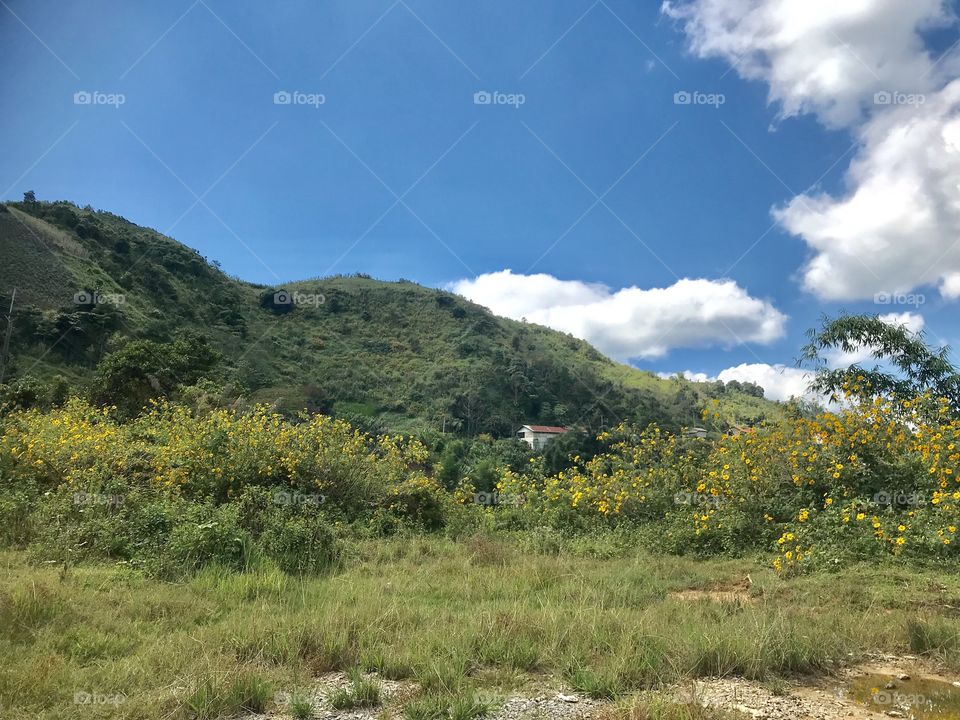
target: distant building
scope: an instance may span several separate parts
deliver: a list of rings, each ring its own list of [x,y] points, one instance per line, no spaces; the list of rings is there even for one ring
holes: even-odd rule
[[[682,436],[686,438],[706,438],[708,432],[705,428],[699,427],[692,427],[684,430]]]
[[[555,426],[533,425],[523,425],[517,432],[517,437],[528,444],[535,451],[540,450],[551,440],[569,431],[568,427]]]

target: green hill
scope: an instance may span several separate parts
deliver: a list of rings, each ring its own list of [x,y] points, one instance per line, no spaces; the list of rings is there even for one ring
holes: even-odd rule
[[[756,396],[758,388],[734,389],[662,378],[609,360],[586,342],[547,328],[501,318],[459,296],[404,281],[384,282],[361,276],[339,276],[292,282],[276,289],[231,278],[197,252],[153,230],[136,225],[119,216],[59,201],[0,204],[0,300],[5,310],[15,287],[17,296],[11,352],[13,376],[47,378],[60,374],[78,386],[91,383],[96,366],[108,354],[136,338],[168,342],[187,330],[203,336],[224,356],[217,379],[246,401],[266,401],[290,411],[306,408],[357,418],[372,418],[386,428],[407,431],[443,428],[469,434],[509,435],[519,422],[576,423],[595,428],[621,420],[656,421],[671,427],[699,423],[699,411],[715,398],[726,423],[751,422],[781,414],[784,407]]]

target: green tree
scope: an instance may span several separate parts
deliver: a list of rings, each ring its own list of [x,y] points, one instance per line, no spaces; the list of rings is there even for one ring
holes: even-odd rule
[[[910,400],[929,390],[936,396],[948,399],[954,411],[960,410],[960,375],[949,359],[949,347],[934,349],[929,346],[922,332],[914,333],[905,326],[885,322],[875,315],[844,315],[834,319],[824,318],[821,329],[813,329],[808,332],[809,342],[802,350],[801,363],[810,363],[816,371],[810,388],[838,400],[846,391],[864,400],[883,394],[901,400]],[[830,351],[855,352],[868,349],[878,364],[868,369],[857,363],[845,368],[829,368],[826,358]]]
[[[543,450],[546,471],[548,475],[554,475],[572,466],[571,458],[578,455],[583,463],[588,461],[603,450],[604,446],[593,433],[588,433],[581,429],[574,429],[550,441]]]
[[[205,338],[188,334],[170,343],[157,342],[150,340],[135,340],[117,350],[106,355],[97,367],[95,383],[94,398],[99,403],[116,405],[125,415],[136,415],[151,398],[169,397],[178,387],[196,384],[199,379],[208,375],[221,360],[221,355],[210,346]]]

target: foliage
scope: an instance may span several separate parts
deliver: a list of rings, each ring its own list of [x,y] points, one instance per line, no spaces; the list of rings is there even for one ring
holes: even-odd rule
[[[100,409],[76,399],[46,413],[35,409],[10,412],[3,420],[3,435],[0,439],[0,515],[5,521],[4,539],[10,544],[31,546],[37,556],[68,563],[90,558],[127,559],[158,575],[186,574],[213,563],[241,570],[262,556],[289,573],[316,573],[335,565],[339,552],[334,525],[385,513],[394,516],[394,525],[438,529],[454,501],[421,472],[428,454],[421,443],[394,436],[370,437],[333,418],[316,416],[291,422],[261,406],[247,413],[219,409],[198,415],[185,406],[156,401],[146,413],[125,421],[114,408]]]
[[[440,431],[470,438],[485,434],[508,439],[523,422],[576,424],[593,434],[621,420],[643,425],[654,420],[671,431],[695,421],[706,400],[719,396],[730,424],[778,413],[777,406],[755,396],[750,388],[722,390],[682,380],[672,381],[606,359],[582,340],[539,326],[500,318],[461,297],[408,282],[379,282],[360,275],[319,278],[267,288],[228,277],[194,250],[111,213],[60,202],[10,203],[10,213],[0,215],[0,230],[5,262],[0,265],[0,304],[11,287],[18,287],[11,347],[14,366],[44,379],[58,373],[69,378],[76,392],[93,385],[95,401],[119,406],[127,415],[138,412],[147,398],[176,396],[176,384],[189,384],[212,370],[201,362],[174,384],[171,370],[181,368],[168,349],[183,330],[205,338],[211,351],[224,356],[213,374],[238,403],[274,403],[291,417],[303,409],[332,412],[372,431],[415,433]],[[86,287],[88,302],[77,305],[75,296]],[[99,296],[122,298],[120,303],[99,302]],[[291,302],[298,293],[317,302]]]
[[[0,414],[13,410],[31,408],[49,409],[63,404],[69,393],[69,384],[63,376],[58,375],[45,381],[27,374],[13,381],[0,385]]]
[[[652,529],[651,540],[671,552],[737,553],[760,547],[775,550],[774,566],[783,572],[805,566],[828,567],[858,559],[889,557],[928,560],[953,556],[960,514],[960,420],[950,414],[948,401],[927,395],[912,401],[875,398],[871,403],[857,403],[837,413],[823,413],[813,419],[795,418],[716,441],[684,439],[651,426],[642,430],[625,425],[601,437],[611,449],[552,477],[536,462],[524,473],[505,472],[497,488],[504,496],[522,498],[522,507],[511,512],[536,513],[557,527],[589,523],[604,525],[634,524]]]
[[[203,337],[187,335],[170,343],[162,343],[149,340],[133,341],[106,355],[97,368],[94,398],[97,403],[115,406],[126,415],[137,414],[151,399],[169,397],[176,387],[195,383],[214,368],[221,358],[220,354],[211,347]]]
[[[809,344],[803,349],[802,359],[815,365],[817,373],[811,388],[835,399],[842,397],[847,391],[855,388],[857,397],[869,399],[877,395],[893,397],[900,400],[910,400],[929,391],[938,397],[947,399],[955,411],[960,411],[960,373],[949,360],[949,348],[945,346],[935,350],[926,343],[923,333],[913,333],[906,326],[883,321],[877,316],[845,315],[835,319],[824,319],[821,329],[809,331]],[[844,368],[830,369],[824,357],[828,351],[856,352],[868,349],[873,357],[892,366],[889,370],[878,366],[868,370],[857,364]]]
[[[651,545],[672,553],[716,554],[771,553],[775,568],[784,572],[884,558],[933,562],[955,556],[960,515],[960,420],[951,414],[949,401],[926,395],[911,401],[880,398],[857,403],[858,389],[852,388],[846,408],[809,417],[797,416],[713,440],[687,438],[652,425],[642,428],[624,424],[597,437],[599,453],[570,456],[570,466],[553,473],[548,457],[514,453],[514,441],[446,441],[435,467],[423,442],[395,435],[369,436],[339,419],[318,415],[289,420],[261,406],[245,412],[220,408],[199,412],[179,404],[155,401],[141,416],[126,420],[116,411],[73,400],[49,411],[17,410],[5,415],[0,443],[0,508],[8,544],[33,545],[40,556],[65,562],[99,557],[129,559],[158,574],[189,573],[212,563],[240,569],[262,558],[293,574],[322,572],[339,562],[338,527],[345,522],[363,534],[408,531],[468,533],[484,528],[530,532],[532,546],[545,548],[557,541],[541,534],[550,527],[565,536],[632,528]],[[448,478],[447,452],[470,471]]]

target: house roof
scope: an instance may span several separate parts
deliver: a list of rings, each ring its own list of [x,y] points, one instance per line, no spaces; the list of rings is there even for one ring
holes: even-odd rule
[[[526,428],[534,432],[541,433],[547,433],[560,434],[568,432],[569,428],[565,427],[557,426],[533,425],[525,425],[521,428]]]

